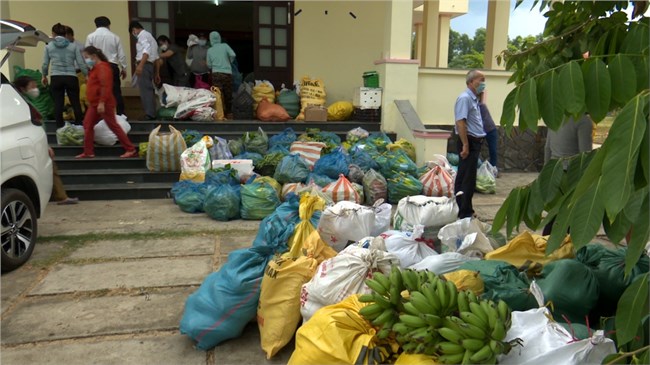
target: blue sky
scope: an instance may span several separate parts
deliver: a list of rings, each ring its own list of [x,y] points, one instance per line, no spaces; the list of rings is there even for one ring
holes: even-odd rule
[[[539,6],[532,10],[530,10],[534,0],[524,0],[523,4],[516,9],[514,9],[515,0],[511,0],[511,11],[509,23],[509,37],[513,38],[517,36],[537,35],[543,31],[546,19],[539,11]],[[477,28],[486,27],[487,17],[487,0],[469,0],[469,13],[458,17],[451,20],[451,28],[456,31],[461,33],[465,33],[473,37]]]

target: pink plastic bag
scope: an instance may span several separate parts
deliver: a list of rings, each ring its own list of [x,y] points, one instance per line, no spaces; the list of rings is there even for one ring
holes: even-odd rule
[[[205,89],[209,90],[211,87],[212,86],[205,82],[204,82],[202,78],[202,75],[195,74],[195,85],[194,85],[196,89]]]

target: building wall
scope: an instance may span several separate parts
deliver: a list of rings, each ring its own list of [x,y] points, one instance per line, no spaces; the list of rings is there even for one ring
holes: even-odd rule
[[[95,30],[94,18],[98,16],[107,16],[111,21],[111,30],[117,34],[120,38],[126,54],[129,67],[131,58],[129,44],[128,19],[128,1],[102,1],[96,0],[74,1],[46,1],[5,0],[1,2],[6,3],[11,19],[26,22],[50,35],[52,26],[58,22],[72,27],[75,33],[75,41],[85,44],[86,36]],[[43,58],[44,44],[40,44],[37,48],[28,48],[24,56],[24,68],[41,70]],[[123,86],[130,85],[130,79],[121,81]],[[132,72],[127,72],[128,78]],[[1,10],[5,10],[4,4]]]
[[[307,75],[313,78],[321,78],[324,82],[327,94],[327,104],[342,100],[352,101],[355,87],[363,86],[362,72],[377,70],[374,61],[381,59],[383,45],[387,3],[383,1],[295,1],[295,12],[302,10],[294,19],[294,79],[298,80]],[[350,11],[355,15],[356,19],[351,16]]]

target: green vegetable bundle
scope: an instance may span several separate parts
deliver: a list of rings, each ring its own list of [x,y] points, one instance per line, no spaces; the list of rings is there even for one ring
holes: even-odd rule
[[[84,130],[82,126],[74,125],[66,122],[65,126],[57,129],[56,133],[57,143],[63,146],[82,146],[84,142]]]
[[[397,173],[393,178],[387,179],[388,185],[388,199],[389,203],[397,204],[402,198],[409,196],[419,195],[422,193],[423,185],[418,179],[412,176],[401,173]]]
[[[255,165],[255,171],[261,175],[266,176],[273,176],[277,167],[280,162],[284,157],[284,154],[280,152],[273,153],[267,154]]]

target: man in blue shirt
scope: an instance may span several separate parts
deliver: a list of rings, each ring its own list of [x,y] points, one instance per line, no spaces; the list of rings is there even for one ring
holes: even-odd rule
[[[472,70],[467,73],[466,78],[467,89],[457,98],[455,105],[455,131],[458,136],[457,147],[460,158],[460,162],[455,182],[455,193],[462,192],[456,199],[459,207],[459,218],[465,218],[474,216],[472,204],[472,199],[476,183],[477,166],[481,147],[486,135],[484,131],[480,110],[480,102],[478,95],[485,90],[485,77],[480,71]]]

